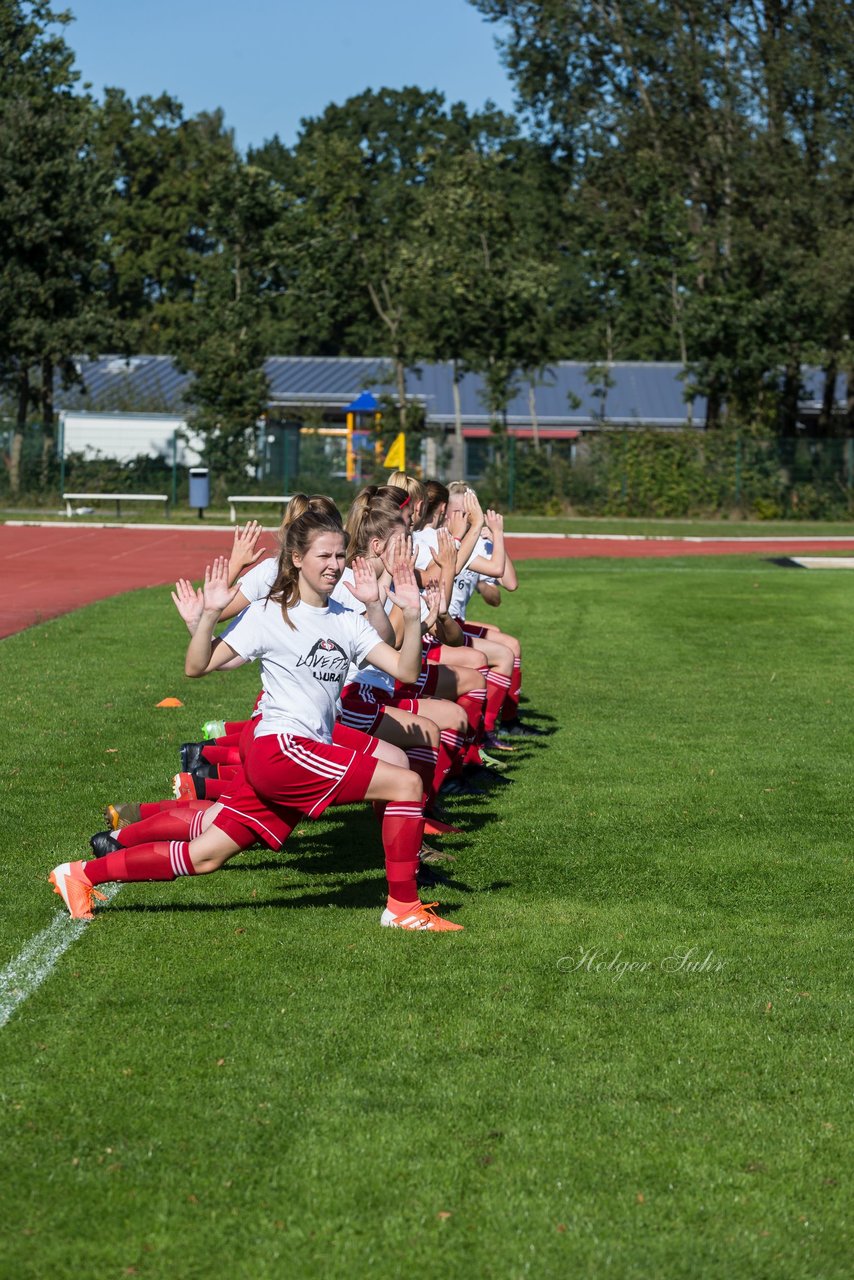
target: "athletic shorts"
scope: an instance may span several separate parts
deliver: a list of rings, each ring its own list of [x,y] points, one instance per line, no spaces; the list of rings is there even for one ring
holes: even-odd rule
[[[469,647],[473,647],[473,641],[477,639],[488,638],[488,629],[485,625],[467,622],[457,619],[458,624],[463,632],[465,639],[465,645]]]
[[[353,682],[342,689],[341,696],[341,712],[340,723],[348,728],[358,730],[365,735],[373,733],[379,725],[387,706],[392,706],[418,715],[418,704],[415,698],[388,692],[376,687]],[[337,740],[333,733],[333,741]]]
[[[378,762],[369,752],[283,733],[255,737],[246,762],[246,781],[261,801],[272,808],[283,807],[296,810],[309,817],[318,818],[331,803],[342,805],[363,801]]]
[[[394,699],[401,697],[415,699],[422,697],[429,697],[434,695],[437,687],[439,675],[439,668],[435,665],[424,666],[416,681],[405,685],[395,680]],[[396,700],[394,705],[398,705]]]

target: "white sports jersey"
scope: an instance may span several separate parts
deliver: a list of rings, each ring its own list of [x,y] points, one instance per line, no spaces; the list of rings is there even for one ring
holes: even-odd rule
[[[357,682],[390,692],[394,690],[395,678],[388,673],[370,665],[359,668],[354,662],[347,675],[346,684]],[[344,606],[361,614],[366,613],[366,606],[355,598],[345,585],[345,581],[353,583],[355,579],[352,569],[346,567],[341,578],[332,592],[331,598]],[[425,620],[429,613],[429,608],[422,595],[420,600],[421,620]],[[384,606],[385,613],[389,615],[393,607],[393,600],[387,597]]]
[[[477,583],[482,575],[468,567],[477,557],[489,558],[485,541],[482,536],[476,544],[467,564],[455,577],[449,609],[451,616],[460,621],[465,621],[467,605],[476,589]]]
[[[344,683],[349,684],[357,681],[392,692],[395,678],[375,667],[366,666],[362,669],[355,663],[351,663]],[[363,616],[367,607],[350,592],[344,582],[355,583],[355,578],[352,568],[344,568],[341,578],[333,590],[331,597],[345,608]],[[387,598],[384,607],[386,614],[390,613],[393,603]]]
[[[279,561],[278,557],[268,557],[251,567],[239,580],[239,588],[244,597],[250,602],[266,598],[274,583],[277,575]]]
[[[225,638],[229,646],[245,660],[260,659],[264,699],[256,737],[285,732],[330,743],[340,691],[351,663],[358,665],[382,640],[362,616],[332,600],[324,609],[300,601],[288,610],[293,629],[285,623],[279,603],[264,600],[251,603],[235,622]]]
[[[433,564],[431,552],[438,550],[438,528],[429,527],[413,532],[412,537],[413,545],[416,552],[416,559],[415,568],[419,571],[423,571]]]

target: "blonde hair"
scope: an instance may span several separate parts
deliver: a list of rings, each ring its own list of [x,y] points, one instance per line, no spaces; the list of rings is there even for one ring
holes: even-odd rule
[[[365,556],[370,554],[368,550],[370,542],[375,538],[385,542],[398,529],[405,530],[405,526],[398,503],[386,497],[362,491],[354,501],[348,513],[345,528],[350,540],[347,562],[349,566],[355,556]]]
[[[423,505],[426,497],[425,487],[420,480],[401,471],[395,471],[388,476],[387,485],[404,489],[408,495],[414,507],[417,502]]]

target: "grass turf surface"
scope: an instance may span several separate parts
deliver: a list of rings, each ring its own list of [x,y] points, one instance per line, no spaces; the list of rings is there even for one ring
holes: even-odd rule
[[[251,851],[218,876],[123,888],[0,1033],[6,1207],[0,1273],[22,1277],[397,1276],[414,1269],[431,1276],[848,1277],[852,1244],[846,1158],[851,1094],[851,607],[854,582],[845,574],[787,573],[757,560],[536,562],[524,565],[522,589],[494,615],[526,644],[525,694],[555,735],[519,749],[505,789],[454,805],[468,834],[445,844],[459,854],[452,884],[435,892],[467,931],[449,938],[379,930],[383,887],[378,831],[367,812],[345,809],[299,829],[282,856]],[[59,909],[43,878],[54,863],[83,852],[105,801],[164,796],[178,746],[209,716],[238,713],[255,695],[251,669],[193,683],[180,677],[183,636],[162,589],[114,599],[2,641],[8,760],[2,774],[4,885],[1,966]],[[178,694],[184,710],[153,710],[166,694]]]

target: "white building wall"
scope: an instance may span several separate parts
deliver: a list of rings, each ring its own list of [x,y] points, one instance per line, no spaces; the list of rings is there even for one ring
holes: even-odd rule
[[[102,413],[65,411],[60,414],[60,421],[64,453],[81,452],[88,458],[103,457],[126,462],[140,455],[161,456],[171,463],[175,431],[180,431],[185,439],[179,438],[177,444],[177,463],[181,466],[194,466],[200,464],[202,443],[200,436],[188,430],[185,418],[165,414]]]

